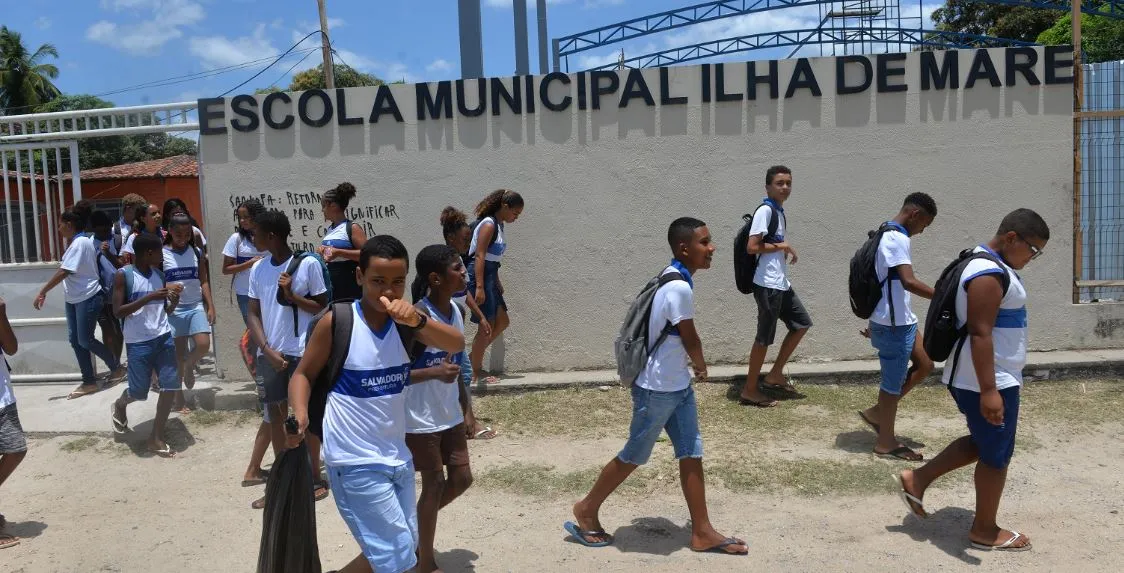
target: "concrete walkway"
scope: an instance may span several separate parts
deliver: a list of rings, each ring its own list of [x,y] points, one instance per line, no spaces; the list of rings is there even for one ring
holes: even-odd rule
[[[65,399],[75,384],[30,383],[16,385],[15,391],[21,421],[25,431],[34,434],[111,433],[110,407],[125,387],[124,383],[98,393],[73,400]],[[1055,379],[1078,376],[1124,376],[1124,349],[1036,352],[1030,353],[1025,373],[1028,380]],[[612,385],[617,383],[615,371],[600,370],[548,373],[515,373],[503,376],[502,382],[483,388],[474,388],[475,392],[506,392],[559,387]],[[798,363],[789,365],[786,374],[797,383],[874,383],[879,367],[877,359],[820,363]],[[212,375],[203,375],[188,396],[205,410],[235,411],[256,409],[257,397],[253,383],[247,381],[221,382]],[[711,367],[710,381],[724,383],[745,379],[745,365]],[[134,426],[152,418],[155,412],[155,395],[146,402],[131,404],[128,411],[130,424]]]

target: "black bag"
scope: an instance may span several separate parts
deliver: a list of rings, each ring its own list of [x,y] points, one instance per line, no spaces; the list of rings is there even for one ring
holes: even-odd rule
[[[285,270],[285,274],[294,277],[304,258],[312,258],[318,262],[319,268],[322,274],[322,278],[327,290],[325,294],[328,301],[333,301],[333,291],[331,277],[328,270],[327,265],[319,254],[312,252],[297,250],[293,254]],[[294,336],[299,335],[299,308],[294,304],[288,301],[282,289],[278,288],[276,292],[276,300],[279,305],[292,308]]]
[[[875,266],[878,249],[882,238],[885,233],[894,228],[888,224],[883,224],[876,230],[868,231],[868,238],[852,257],[850,263],[848,282],[850,303],[852,311],[858,318],[869,319],[875,310],[883,295],[883,286],[888,282],[897,278],[894,269],[888,269],[887,279],[883,281],[878,280]],[[893,325],[894,315],[892,296],[889,301],[890,307],[891,322]]]
[[[330,311],[332,312],[332,344],[328,360],[325,365],[311,382],[311,389],[308,407],[309,426],[307,430],[322,439],[323,435],[322,427],[328,395],[339,376],[348,355],[354,318],[351,308],[353,300],[335,301],[315,316],[310,323],[308,333],[310,337],[319,321]],[[400,338],[411,361],[419,354],[418,344],[414,339],[415,331],[400,324],[395,323]]]
[[[766,205],[762,204],[755,209],[754,213],[743,215],[744,224],[735,237],[734,254],[734,270],[737,289],[744,294],[750,294],[755,290],[754,277],[760,256],[748,253],[748,244],[753,217],[759,209]],[[776,235],[779,223],[776,210],[771,208],[772,215],[767,225],[767,232],[763,239],[764,243],[777,243]]]
[[[297,447],[283,452],[271,470],[266,484],[262,531],[257,569],[257,573],[321,573],[322,569],[318,549],[312,468],[307,445],[302,441]]]
[[[1005,265],[989,252],[974,252],[973,248],[961,252],[957,259],[951,262],[942,272],[934,287],[934,294],[926,315],[924,334],[924,349],[931,359],[938,362],[945,361],[953,354],[953,360],[950,376],[954,377],[961,349],[967,337],[967,327],[957,327],[959,321],[956,312],[956,300],[963,271],[969,263],[977,259],[987,259],[997,264],[1002,271],[1001,279],[1003,295],[1006,296],[1010,283],[1010,277]]]

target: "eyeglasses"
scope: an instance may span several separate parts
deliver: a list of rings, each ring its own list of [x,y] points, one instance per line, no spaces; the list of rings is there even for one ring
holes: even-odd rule
[[[1031,252],[1031,256],[1029,260],[1033,261],[1034,260],[1043,254],[1043,249],[1038,248],[1032,244],[1024,237],[1020,233],[1016,232],[1016,236],[1022,241],[1026,244]]]

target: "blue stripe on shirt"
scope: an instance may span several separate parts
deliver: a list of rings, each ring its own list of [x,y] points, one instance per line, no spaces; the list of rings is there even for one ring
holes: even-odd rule
[[[380,369],[360,370],[342,369],[338,380],[332,388],[331,392],[357,398],[372,398],[392,395],[401,393],[408,382],[409,376],[409,364],[404,364],[400,366]]]
[[[1028,320],[1026,306],[1015,309],[1006,309],[1000,308],[995,323],[995,328],[1020,329],[1028,327]]]

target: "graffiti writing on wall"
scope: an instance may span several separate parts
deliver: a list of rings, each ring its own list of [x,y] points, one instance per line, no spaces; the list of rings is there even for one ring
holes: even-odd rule
[[[314,192],[283,192],[285,193],[246,195],[235,194],[228,197],[233,218],[238,206],[249,199],[257,199],[268,209],[276,209],[285,213],[290,221],[293,246],[304,250],[313,250],[320,242],[326,231],[326,221],[321,208],[322,194]],[[369,237],[379,234],[377,222],[381,220],[400,219],[398,208],[394,203],[376,203],[360,205],[350,205],[348,209],[348,219],[361,226]]]

